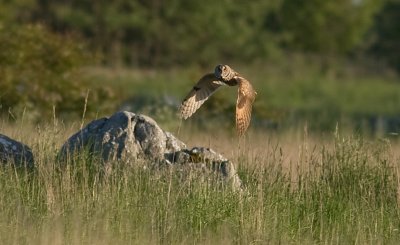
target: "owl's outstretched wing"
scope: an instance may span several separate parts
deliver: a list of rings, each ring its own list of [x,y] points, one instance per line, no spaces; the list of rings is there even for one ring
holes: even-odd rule
[[[242,136],[250,125],[252,109],[252,106],[256,96],[256,93],[250,82],[246,79],[238,76],[237,79],[239,87],[238,90],[238,95],[236,107],[236,125],[238,136]]]
[[[179,109],[179,113],[181,118],[187,119],[217,90],[220,86],[225,84],[217,79],[213,73],[210,73],[205,75],[197,82],[193,88],[184,99]]]

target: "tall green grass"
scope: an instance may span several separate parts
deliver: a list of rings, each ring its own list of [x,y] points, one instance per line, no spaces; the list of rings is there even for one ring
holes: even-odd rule
[[[130,166],[117,162],[110,164],[107,174],[95,159],[78,156],[75,162],[61,168],[55,159],[62,140],[54,135],[61,131],[60,126],[42,128],[35,133],[23,131],[14,132],[11,126],[2,129],[18,139],[30,134],[36,135],[26,141],[32,146],[36,159],[36,169],[32,172],[6,167],[0,168],[0,237],[3,244],[79,244],[83,243],[98,244],[122,243],[126,244],[159,243],[185,244],[190,243],[245,243],[292,243],[357,244],[376,243],[395,244],[400,240],[399,187],[398,161],[396,148],[387,140],[366,141],[359,137],[343,137],[337,133],[325,140],[303,137],[299,143],[293,143],[293,135],[288,135],[285,141],[271,135],[270,141],[250,135],[247,141],[241,142],[239,151],[235,150],[239,146],[227,136],[220,138],[216,145],[224,145],[225,149],[232,150],[228,157],[234,160],[244,184],[244,191],[235,191],[219,183],[216,179],[204,178],[196,172],[188,172],[183,179],[181,169],[170,168],[154,169],[147,163],[142,161]],[[289,144],[298,150],[294,152],[290,150]]]

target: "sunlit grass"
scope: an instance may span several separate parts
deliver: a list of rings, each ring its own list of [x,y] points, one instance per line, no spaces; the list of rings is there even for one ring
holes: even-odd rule
[[[296,131],[279,134],[254,130],[247,137],[239,142],[235,135],[222,132],[208,135],[196,128],[182,127],[180,136],[187,144],[209,146],[233,160],[244,183],[244,190],[239,192],[223,187],[214,181],[196,177],[184,179],[173,169],[154,170],[145,167],[146,162],[139,162],[133,166],[125,166],[114,163],[113,171],[106,175],[96,161],[81,155],[76,163],[60,170],[56,158],[57,152],[63,142],[78,125],[67,127],[61,124],[41,127],[35,131],[23,128],[16,130],[13,125],[2,124],[1,131],[15,138],[22,139],[33,148],[36,159],[36,169],[32,172],[26,172],[7,167],[0,168],[0,236],[4,244],[34,244],[89,243],[93,244],[126,243],[262,243],[320,243],[335,244],[396,243],[400,238],[400,217],[398,205],[399,181],[398,163],[399,157],[398,144],[387,139],[368,140],[358,136],[341,136],[338,131],[324,136],[310,135],[306,131]]]

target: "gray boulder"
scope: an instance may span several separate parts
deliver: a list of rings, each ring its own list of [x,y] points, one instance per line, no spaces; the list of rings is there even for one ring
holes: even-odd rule
[[[12,163],[17,167],[24,167],[33,168],[34,164],[34,160],[33,155],[31,149],[27,146],[4,135],[0,134],[0,162],[4,164],[8,163]]]
[[[72,136],[67,141],[62,147],[60,153],[61,158],[64,159],[79,153],[84,149],[91,154],[99,154],[104,161],[118,160],[129,161],[135,161],[142,158],[151,160],[160,161],[164,159],[166,155],[171,154],[182,149],[187,148],[185,144],[177,139],[171,134],[162,130],[152,118],[142,115],[138,115],[131,112],[123,111],[116,113],[109,118],[102,118],[91,122],[84,128]]]
[[[152,118],[126,111],[122,111],[116,113],[110,117],[96,120],[91,122],[84,128],[69,138],[66,143],[62,146],[60,153],[61,160],[67,160],[83,151],[100,156],[104,162],[117,161],[133,164],[139,160],[143,159],[161,165],[188,166],[198,168],[203,168],[219,174],[224,180],[228,180],[238,188],[241,184],[232,163],[221,155],[208,148],[198,147],[188,150],[186,144],[181,141],[169,132],[163,131]]]

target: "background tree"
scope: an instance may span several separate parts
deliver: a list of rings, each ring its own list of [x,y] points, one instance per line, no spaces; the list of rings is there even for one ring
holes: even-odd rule
[[[90,101],[87,113],[96,112],[103,105],[108,103],[98,103],[100,99],[104,102],[112,96],[106,88],[100,89],[90,89],[89,83],[81,76],[79,68],[94,61],[94,56],[86,51],[86,47],[72,37],[55,35],[42,26],[36,25],[28,25],[16,27],[4,27],[0,29],[0,112],[16,117],[21,116],[25,110],[32,120],[38,120],[42,117],[53,115],[53,106],[59,116],[66,115],[81,116],[85,105],[85,100],[88,90],[91,90]]]
[[[373,56],[385,61],[392,67],[393,67],[398,71],[400,71],[400,4],[400,0],[389,0],[381,11],[376,18],[374,26],[371,33],[374,39],[370,48],[369,51]]]
[[[336,1],[314,0],[307,1],[297,0],[284,0],[281,11],[282,27],[290,33],[288,41],[289,48],[320,53],[341,54],[348,52],[362,41],[365,33],[369,28],[373,22],[374,14],[379,11],[382,3],[380,0],[340,0]]]

